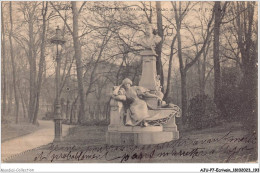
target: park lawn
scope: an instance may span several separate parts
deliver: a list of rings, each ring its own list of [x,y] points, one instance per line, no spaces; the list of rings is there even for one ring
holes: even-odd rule
[[[26,121],[21,121],[17,124],[13,123],[15,122],[1,123],[1,143],[14,138],[22,136],[35,132],[35,131],[40,129],[40,126],[37,126],[30,123]]]
[[[49,144],[28,152],[16,156],[5,162],[14,163],[39,163],[51,163],[49,162],[58,163],[65,162],[72,163],[76,162],[87,163],[149,163],[223,163],[230,162],[235,163],[256,162],[257,158],[257,144],[256,133],[252,132],[248,132],[238,123],[230,123],[226,124],[223,124],[216,127],[200,130],[195,130],[180,132],[181,139],[166,143],[155,145],[131,146],[106,146],[105,135],[108,126],[77,126],[71,129],[68,134],[60,144]]]

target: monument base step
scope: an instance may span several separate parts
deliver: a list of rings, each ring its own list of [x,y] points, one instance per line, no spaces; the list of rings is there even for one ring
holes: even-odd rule
[[[163,131],[163,127],[161,126],[149,126],[145,127],[135,126],[117,126],[109,125],[108,127],[108,131],[113,131],[128,132],[158,132]]]
[[[140,145],[157,144],[162,143],[169,142],[173,140],[179,139],[179,131],[174,131],[168,132],[170,131],[151,132],[141,132],[143,133],[137,132],[132,132],[112,131],[108,131],[106,134],[106,143],[110,145]]]

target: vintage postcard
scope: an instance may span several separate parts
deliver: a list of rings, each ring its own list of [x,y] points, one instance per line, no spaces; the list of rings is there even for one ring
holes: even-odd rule
[[[46,164],[65,163],[59,171],[64,170],[67,164],[74,166],[77,172],[77,163],[136,163],[167,163],[168,167],[174,163],[182,163],[175,169],[167,170],[166,166],[161,166],[161,171],[175,171],[179,168],[184,170],[203,172],[259,172],[258,157],[258,1],[76,1],[1,1],[1,155],[2,171],[11,172],[32,172],[43,171],[38,169],[8,167],[9,163]],[[192,170],[183,163],[201,163],[200,167]],[[225,166],[202,166],[206,163],[225,163]],[[248,163],[231,167],[231,163]]]

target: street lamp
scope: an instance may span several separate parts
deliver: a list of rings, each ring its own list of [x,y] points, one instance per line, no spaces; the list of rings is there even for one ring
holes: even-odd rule
[[[167,36],[172,36],[174,28],[170,25],[171,26],[167,26],[163,25],[163,30],[166,30]]]
[[[57,64],[56,69],[56,76],[55,80],[56,84],[56,91],[55,106],[54,115],[55,133],[54,142],[60,142],[62,139],[62,118],[61,113],[60,94],[60,73],[61,59],[60,55],[61,51],[61,46],[66,42],[63,38],[61,31],[59,28],[59,26],[57,26],[55,36],[49,41],[53,44],[55,44],[56,48],[56,60]]]

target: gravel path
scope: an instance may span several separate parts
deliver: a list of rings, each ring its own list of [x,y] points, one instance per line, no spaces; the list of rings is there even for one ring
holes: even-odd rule
[[[52,142],[54,138],[54,122],[52,121],[47,121],[39,120],[40,127],[41,126],[42,126],[40,130],[38,130],[33,133],[23,136],[6,141],[1,144],[1,160],[3,161],[12,156],[23,152],[29,150],[45,145]],[[71,126],[69,125],[63,125],[63,136],[65,136]]]

